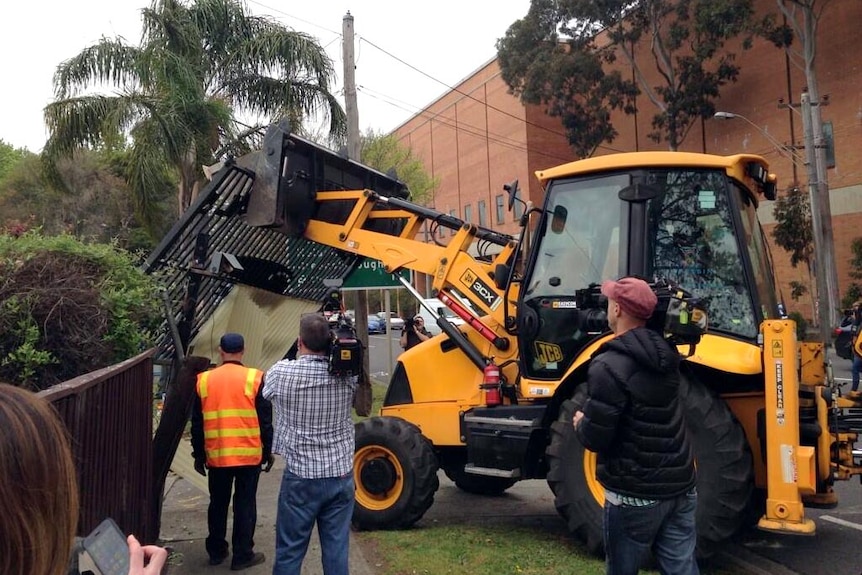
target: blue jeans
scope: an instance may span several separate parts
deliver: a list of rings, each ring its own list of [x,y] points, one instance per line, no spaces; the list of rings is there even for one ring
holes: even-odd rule
[[[323,575],[349,575],[348,558],[350,526],[354,504],[354,484],[352,472],[340,477],[312,479],[305,479],[285,470],[279,494],[276,528],[276,554],[272,575],[300,575],[303,561],[315,521],[317,522],[322,555]]]
[[[852,391],[857,391],[859,387],[860,379],[860,370],[862,370],[862,356],[860,356],[854,352],[853,357],[851,370],[852,384]]]
[[[606,552],[606,571],[608,575],[620,575],[637,574],[648,553],[652,550],[660,572],[664,575],[697,575],[699,572],[695,557],[696,538],[695,515],[697,500],[696,490],[692,489],[689,493],[645,506],[614,505],[606,501],[604,509],[604,541]]]

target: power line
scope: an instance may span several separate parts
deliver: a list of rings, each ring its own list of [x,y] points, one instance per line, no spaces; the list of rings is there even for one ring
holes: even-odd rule
[[[489,104],[448,84],[421,70],[377,45],[366,37],[359,35],[360,40],[366,42],[371,46],[391,58],[433,81],[438,83],[450,90],[485,106],[490,109],[530,126],[540,129],[561,137],[568,141],[568,136],[564,133],[530,121]],[[255,0],[247,0],[250,2],[268,10],[307,24],[341,37],[341,33],[307,20],[298,17]],[[623,152],[623,150],[600,144],[596,148],[614,152]],[[326,45],[330,46],[334,39]],[[424,111],[424,108],[416,108]]]
[[[274,12],[320,29],[341,37],[341,32],[333,30],[324,26],[318,24],[298,17],[267,5],[255,0],[247,0],[250,4],[255,4],[270,11]]]
[[[514,119],[523,122],[527,125],[540,129],[564,138],[568,141],[568,136],[564,133],[552,129],[525,119],[498,108],[442,81],[419,69],[400,58],[381,48],[363,36],[360,36],[360,40],[366,42],[374,48],[402,64],[426,77],[442,85],[448,89],[485,106],[497,112]],[[603,145],[600,145],[596,147],[615,152],[622,152],[622,150]]]
[[[461,121],[456,122],[442,115],[442,112],[432,112],[426,109],[409,109],[398,103],[413,107],[413,105],[378,91],[363,86],[359,86],[365,94],[373,98],[417,116],[424,116],[431,120],[437,120],[441,123],[457,128],[465,126],[465,130],[472,135],[477,135],[481,132],[494,136],[494,140],[501,143],[508,142],[515,146],[523,146],[526,152],[526,143],[522,141],[492,132],[484,127],[474,125]],[[408,136],[417,130],[415,129],[400,137]],[[470,132],[469,128],[475,130]]]
[[[367,88],[358,85],[359,90],[368,96],[389,105],[408,112],[418,116],[426,116],[429,121],[435,120],[441,124],[472,136],[478,137],[511,149],[525,153],[529,151],[526,143],[511,139],[505,136],[491,132],[482,127],[460,122],[456,122],[439,114],[425,110],[413,111],[387,99],[385,95],[375,95]],[[565,162],[575,161],[572,157],[565,158],[540,150],[535,152],[549,158]]]

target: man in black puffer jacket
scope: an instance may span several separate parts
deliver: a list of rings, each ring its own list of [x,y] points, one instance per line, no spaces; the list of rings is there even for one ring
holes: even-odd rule
[[[662,574],[690,575],[699,573],[695,557],[696,534],[695,525],[696,496],[693,457],[683,414],[680,395],[679,353],[657,332],[644,326],[656,307],[657,297],[644,280],[628,277],[617,281],[604,281],[601,291],[608,299],[608,322],[615,335],[594,354],[588,372],[588,399],[573,420],[577,437],[585,447],[598,454],[597,479],[605,487],[604,532],[607,574],[636,574],[647,553],[652,550]]]

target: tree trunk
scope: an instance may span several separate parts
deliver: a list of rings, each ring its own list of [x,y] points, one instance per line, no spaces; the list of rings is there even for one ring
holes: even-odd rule
[[[193,149],[186,154],[185,160],[178,166],[179,170],[178,195],[178,216],[182,216],[191,204],[196,200],[199,190],[199,183],[197,175],[196,162],[196,155]]]
[[[163,411],[153,439],[152,516],[155,528],[154,532],[158,535],[160,528],[163,495],[167,474],[182,437],[194,403],[196,379],[197,374],[209,368],[209,358],[194,356],[186,357],[177,375],[173,374],[167,386]]]

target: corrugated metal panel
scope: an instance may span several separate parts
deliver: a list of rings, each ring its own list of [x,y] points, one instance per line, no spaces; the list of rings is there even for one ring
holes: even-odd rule
[[[281,359],[297,337],[300,317],[305,313],[316,312],[320,303],[284,297],[261,289],[238,285],[224,299],[216,311],[202,326],[190,349],[190,354],[210,358],[212,363],[218,363],[219,359],[217,348],[220,337],[223,333],[230,331],[243,334],[246,342],[246,349],[243,359],[245,365],[265,370]]]

